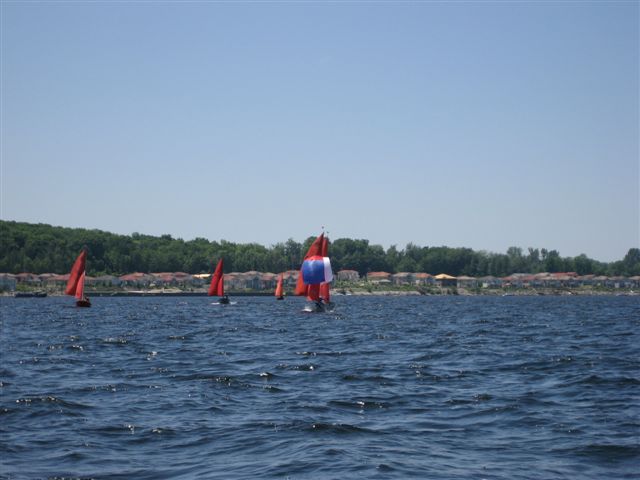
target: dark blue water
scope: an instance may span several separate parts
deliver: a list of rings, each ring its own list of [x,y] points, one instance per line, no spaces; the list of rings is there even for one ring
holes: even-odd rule
[[[236,306],[216,306],[207,298],[96,298],[92,309],[75,309],[71,298],[1,299],[0,477],[5,478],[199,478],[534,479],[608,479],[640,477],[640,297],[338,297],[334,314],[302,314],[302,300],[240,297]]]

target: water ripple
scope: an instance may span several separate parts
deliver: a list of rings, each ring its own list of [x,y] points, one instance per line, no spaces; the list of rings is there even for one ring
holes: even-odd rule
[[[96,298],[92,309],[69,308],[68,299],[51,297],[34,301],[0,298],[0,353],[0,477],[22,480],[36,478],[110,479],[271,478],[485,479],[577,478],[590,480],[637,478],[640,456],[637,438],[640,425],[640,304],[636,297],[340,297],[334,315],[302,315],[302,299],[288,298],[284,303],[268,298],[239,297],[237,304],[221,309],[204,297],[174,298]]]

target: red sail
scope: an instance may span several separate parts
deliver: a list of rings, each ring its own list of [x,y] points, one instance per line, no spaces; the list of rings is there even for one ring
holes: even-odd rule
[[[221,297],[225,295],[224,288],[224,281],[223,274],[221,274],[220,277],[220,279],[217,286],[217,295]]]
[[[331,295],[329,292],[329,284],[327,283],[323,283],[320,287],[320,298],[322,298],[325,302],[329,302],[331,299]]]
[[[313,285],[305,285],[303,281],[302,270],[301,268],[295,290],[295,295],[300,296],[306,295],[309,300],[315,301],[319,300],[319,289],[312,289]],[[321,256],[324,239],[324,232],[321,235],[317,237],[309,248],[304,258],[305,259],[314,256]]]
[[[283,274],[280,274],[279,278],[278,279],[275,291],[275,296],[278,297],[282,297],[283,295]]]
[[[78,280],[75,292],[75,296],[76,300],[82,300],[84,296],[84,294],[85,272],[83,271],[80,276]]]
[[[305,259],[309,258],[313,256],[322,256],[322,251],[324,240],[324,233],[317,237],[310,247],[305,257]]]
[[[319,301],[320,299],[320,284],[311,284],[313,285],[308,285],[307,295],[307,299],[310,301]]]
[[[212,296],[216,295],[220,296],[224,296],[223,266],[223,259],[221,258],[218,263],[214,272],[208,292],[208,296]]]
[[[303,296],[307,295],[308,288],[309,286],[304,284],[303,280],[302,271],[300,271],[298,277],[295,290],[294,292],[296,296]]]
[[[80,277],[84,273],[86,265],[86,250],[83,249],[75,261],[70,273],[65,292],[66,295],[75,295]]]
[[[322,283],[320,286],[320,290],[319,295],[327,304],[330,300],[330,283]],[[328,246],[329,240],[325,236],[322,243],[322,257],[328,257]]]
[[[314,256],[326,256],[322,253],[326,250],[326,239],[323,232],[314,242],[309,249],[305,258],[305,259]],[[320,300],[321,294],[322,284],[312,284],[307,286],[307,290],[306,294],[308,300],[316,302]],[[302,276],[302,271],[299,275]]]
[[[324,283],[320,285],[320,290],[319,295],[324,301],[328,303],[330,300],[330,284],[328,283]]]

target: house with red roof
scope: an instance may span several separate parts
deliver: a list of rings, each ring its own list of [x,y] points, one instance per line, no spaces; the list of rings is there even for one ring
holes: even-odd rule
[[[383,283],[391,283],[391,274],[387,272],[369,272],[366,277],[368,282],[380,284]]]

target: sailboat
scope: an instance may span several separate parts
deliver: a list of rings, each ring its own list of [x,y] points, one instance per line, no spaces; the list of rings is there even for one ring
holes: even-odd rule
[[[333,278],[330,261],[327,255],[328,251],[328,240],[323,233],[316,238],[305,255],[296,287],[295,294],[301,296],[306,296],[310,303],[304,307],[303,311],[308,312],[323,312],[332,307],[329,296],[329,284]]]
[[[276,287],[275,292],[275,296],[277,300],[284,300],[283,279],[283,274],[281,273],[278,278]]]
[[[87,251],[85,247],[81,252],[75,261],[72,267],[65,291],[65,295],[73,295],[76,299],[76,307],[90,307],[91,303],[88,297],[84,295],[85,272]]]
[[[229,299],[227,295],[225,295],[224,290],[223,265],[223,259],[221,258],[218,263],[213,274],[208,292],[208,296],[212,296],[216,295],[221,297],[219,300],[218,304],[229,304]]]

